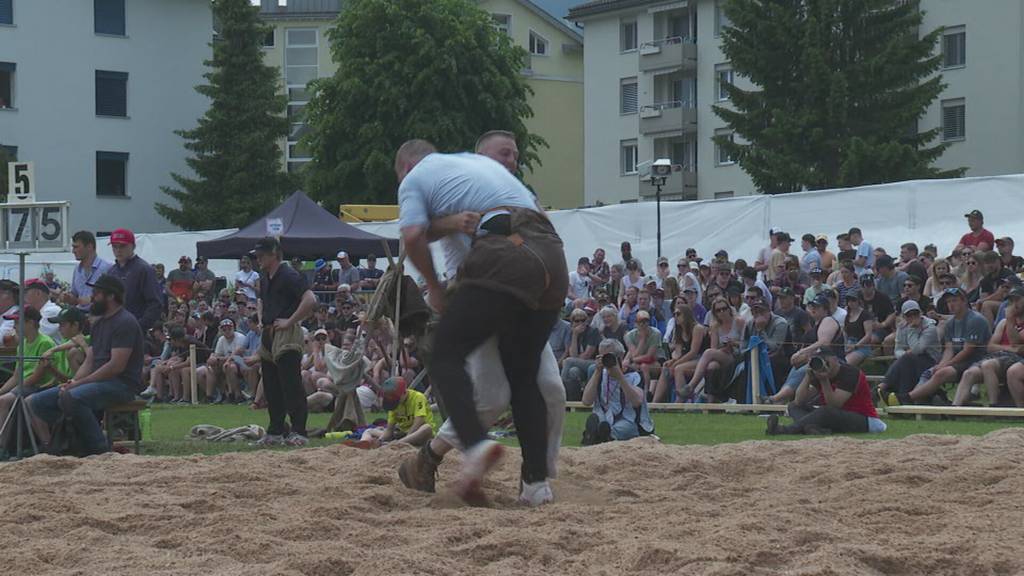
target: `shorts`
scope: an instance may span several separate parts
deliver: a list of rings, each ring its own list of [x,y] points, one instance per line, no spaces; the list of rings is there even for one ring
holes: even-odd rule
[[[965,372],[976,363],[972,361],[968,361],[954,364],[951,367],[956,371],[955,380],[959,381]]]
[[[1011,352],[1003,351],[992,355],[981,361],[984,362],[990,360],[998,360],[998,365],[997,370],[1000,377],[1005,377],[1007,371],[1012,365],[1018,362],[1024,362],[1024,358],[1017,354]]]
[[[865,347],[856,348],[850,353],[856,353],[862,355],[865,359],[870,358],[874,355],[874,349],[870,346],[863,346]],[[855,344],[860,340],[848,340],[846,344],[851,345]]]

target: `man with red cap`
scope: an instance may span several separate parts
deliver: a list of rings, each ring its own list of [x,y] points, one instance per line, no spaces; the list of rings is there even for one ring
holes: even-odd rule
[[[135,254],[135,238],[133,232],[122,227],[112,232],[109,241],[115,257],[115,263],[110,269],[108,273],[119,280],[124,286],[124,308],[136,318],[145,332],[161,319],[161,293],[154,270],[150,264]]]

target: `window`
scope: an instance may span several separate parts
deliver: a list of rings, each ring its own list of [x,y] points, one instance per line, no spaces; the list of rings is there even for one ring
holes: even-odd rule
[[[620,50],[623,52],[629,51],[637,49],[637,21],[629,21],[620,23]]]
[[[668,16],[667,25],[667,38],[684,38],[687,36],[686,32],[687,26],[686,17],[683,13],[670,15]]]
[[[621,154],[620,152],[621,164],[621,175],[632,175],[637,173],[638,153],[638,148],[636,140],[629,140],[620,142]]]
[[[14,108],[14,87],[16,64],[7,62],[0,62],[0,109],[10,108]]]
[[[717,192],[714,194],[714,198],[717,199],[730,198],[734,197],[734,191],[725,191],[721,192]]]
[[[733,70],[726,64],[720,64],[715,67],[716,78],[715,83],[716,99],[719,101],[725,101],[729,100],[729,96],[724,86],[733,84]]]
[[[94,30],[96,34],[100,34],[122,36],[126,36],[126,25],[125,0],[94,0]]]
[[[10,145],[0,145],[0,149],[6,156],[6,161],[17,161],[18,155],[18,147]]]
[[[715,31],[714,36],[719,38],[722,28],[731,26],[732,24],[725,11],[721,0],[715,1],[715,16],[714,29]]]
[[[275,45],[275,28],[269,28],[263,40],[262,45],[265,48],[273,48]]]
[[[942,43],[943,63],[943,68],[952,68],[961,67],[966,65],[966,34],[964,25],[955,27],[948,28],[944,31]]]
[[[511,32],[511,16],[506,14],[492,14],[492,22],[496,30],[509,36]]]
[[[960,99],[948,100],[942,101],[942,139],[945,141],[951,141],[962,140],[966,137],[965,122],[965,99]]]
[[[97,151],[96,156],[96,196],[121,197],[126,197],[126,175],[129,153]]]
[[[127,117],[127,83],[128,73],[97,70],[95,74],[95,107],[97,116]]]
[[[719,145],[716,141],[716,165],[732,165],[735,161],[726,148],[726,147]],[[727,141],[732,142],[734,141],[734,137],[733,133],[727,130],[720,129],[715,131],[715,136],[720,138],[724,137]]]
[[[638,107],[638,86],[636,78],[629,78],[621,81],[620,114],[633,114],[637,113]]]
[[[13,0],[0,0],[0,24],[13,25]]]
[[[546,56],[548,53],[548,41],[532,30],[529,33],[529,53],[533,55]]]
[[[304,109],[309,100],[309,94],[305,87],[308,82],[318,77],[318,35],[316,29],[286,29],[285,72],[288,95],[287,113],[290,124],[290,130],[287,142],[286,159],[288,172],[295,172],[311,159],[311,152],[298,142],[308,131],[304,116]]]

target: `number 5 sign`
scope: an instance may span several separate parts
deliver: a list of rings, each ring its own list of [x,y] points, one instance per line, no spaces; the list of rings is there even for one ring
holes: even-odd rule
[[[30,203],[34,202],[36,197],[35,190],[34,167],[33,162],[10,162],[8,165],[8,188],[9,192],[8,203]]]

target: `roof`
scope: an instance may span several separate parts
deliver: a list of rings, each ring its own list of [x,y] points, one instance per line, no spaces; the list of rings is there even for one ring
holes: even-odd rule
[[[567,14],[567,7],[579,0],[518,0],[519,3],[578,41],[583,42],[583,36],[581,31],[564,19]]]
[[[260,0],[260,17],[269,20],[282,20],[293,19],[316,20],[320,19],[333,20],[339,13],[343,4],[343,0],[288,0],[286,4],[282,6],[277,0]]]
[[[596,14],[654,3],[656,0],[590,0],[590,1],[579,4],[569,9],[568,19],[575,20]]]

